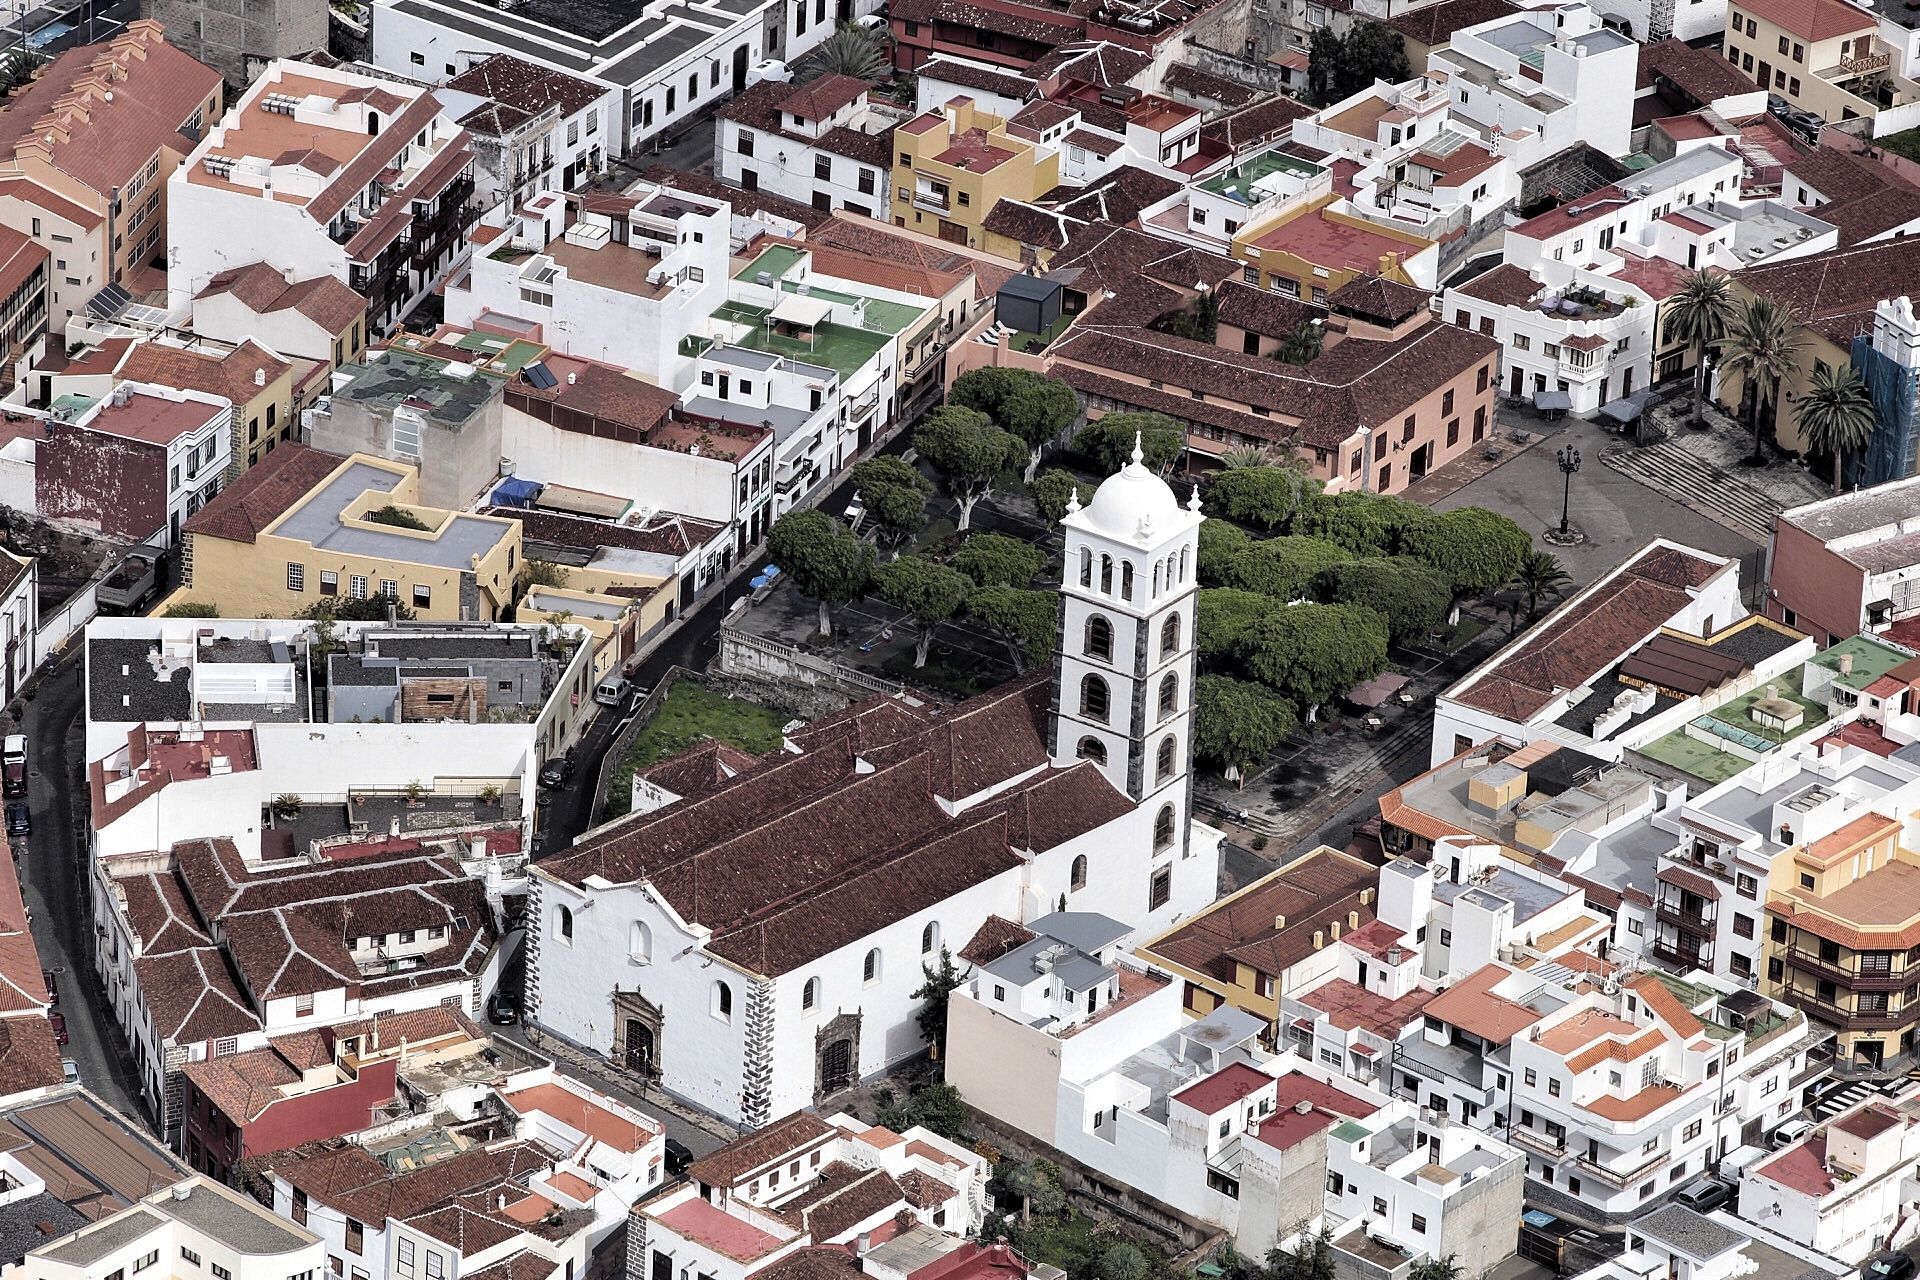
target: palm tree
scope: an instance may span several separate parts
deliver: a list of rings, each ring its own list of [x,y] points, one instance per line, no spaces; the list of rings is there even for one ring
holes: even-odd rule
[[[1765,461],[1763,433],[1770,411],[1777,402],[1783,380],[1795,371],[1803,343],[1799,321],[1792,311],[1762,296],[1747,303],[1717,346],[1724,352],[1720,367],[1724,373],[1739,375],[1751,400],[1754,417],[1754,447],[1750,462],[1756,465]]]
[[[1303,367],[1309,364],[1321,354],[1323,345],[1322,326],[1312,321],[1306,321],[1280,342],[1272,354],[1274,358],[1285,363]]]
[[[1664,336],[1666,341],[1685,341],[1691,349],[1695,363],[1693,383],[1691,424],[1697,428],[1704,426],[1705,356],[1708,349],[1717,346],[1738,310],[1730,294],[1727,276],[1702,269],[1692,273],[1668,302]]]
[[[1456,1255],[1450,1253],[1442,1258],[1429,1257],[1414,1266],[1409,1273],[1408,1280],[1461,1280],[1462,1270]]]
[[[1230,470],[1243,469],[1280,464],[1281,454],[1273,445],[1242,444],[1233,446],[1222,452],[1219,459],[1223,469]]]
[[[879,80],[887,72],[888,62],[885,52],[876,39],[865,30],[849,25],[843,25],[824,41],[811,55],[804,70],[804,78],[809,80],[830,74],[841,74],[871,83]]]
[[[1542,600],[1560,598],[1573,581],[1556,556],[1548,552],[1533,550],[1524,557],[1512,581],[1512,589],[1526,600],[1529,622],[1538,618]]]
[[[1852,366],[1830,367],[1823,362],[1816,365],[1810,390],[1796,404],[1796,418],[1811,451],[1832,454],[1834,461],[1833,486],[1837,494],[1842,489],[1844,456],[1866,446],[1876,425],[1876,413],[1866,386]]]

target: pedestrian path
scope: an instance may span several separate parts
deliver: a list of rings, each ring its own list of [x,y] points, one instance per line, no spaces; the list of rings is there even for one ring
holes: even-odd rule
[[[1622,445],[1609,448],[1601,455],[1605,465],[1674,498],[1694,510],[1762,544],[1768,543],[1781,503],[1734,474],[1699,457],[1683,436],[1644,447]]]

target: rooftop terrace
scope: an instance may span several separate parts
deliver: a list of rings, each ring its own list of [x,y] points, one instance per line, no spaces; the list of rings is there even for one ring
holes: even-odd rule
[[[1261,182],[1275,174],[1286,174],[1307,182],[1325,172],[1324,166],[1275,150],[1268,150],[1228,168],[1198,184],[1199,188],[1212,194],[1234,199],[1243,204],[1253,204],[1247,193],[1258,190]]]
[[[512,535],[512,522],[451,512],[431,537],[363,522],[349,523],[343,516],[368,491],[391,493],[403,478],[401,471],[357,460],[344,464],[334,475],[279,519],[271,531],[276,536],[303,541],[323,550],[402,563],[427,564],[450,570],[470,571],[476,557],[484,557]]]
[[[814,326],[811,340],[780,336],[771,332],[767,323],[771,310],[728,302],[713,313],[714,318],[740,326],[743,331],[734,340],[732,345],[794,358],[834,369],[844,379],[856,373],[890,342],[891,334],[830,323]]]
[[[402,405],[440,422],[463,426],[500,391],[503,377],[476,370],[471,366],[434,358],[399,349],[391,349],[361,365],[346,365],[338,372],[351,379],[332,393],[335,399],[368,405],[389,412]]]

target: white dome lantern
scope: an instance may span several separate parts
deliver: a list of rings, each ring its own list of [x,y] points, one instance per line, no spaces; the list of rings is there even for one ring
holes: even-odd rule
[[[1082,528],[1113,539],[1145,545],[1181,526],[1185,514],[1170,485],[1143,465],[1144,452],[1138,432],[1129,463],[1100,484],[1088,505],[1083,510],[1070,502],[1068,520]]]

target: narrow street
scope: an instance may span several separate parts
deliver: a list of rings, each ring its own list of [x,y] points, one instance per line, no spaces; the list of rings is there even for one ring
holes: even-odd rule
[[[87,830],[89,806],[85,770],[81,644],[77,639],[68,651],[43,669],[33,700],[26,704],[25,723],[29,757],[29,801],[33,828],[17,864],[42,966],[54,974],[71,1043],[60,1050],[75,1061],[82,1083],[113,1106],[133,1116],[146,1116],[127,1046],[95,970]]]

